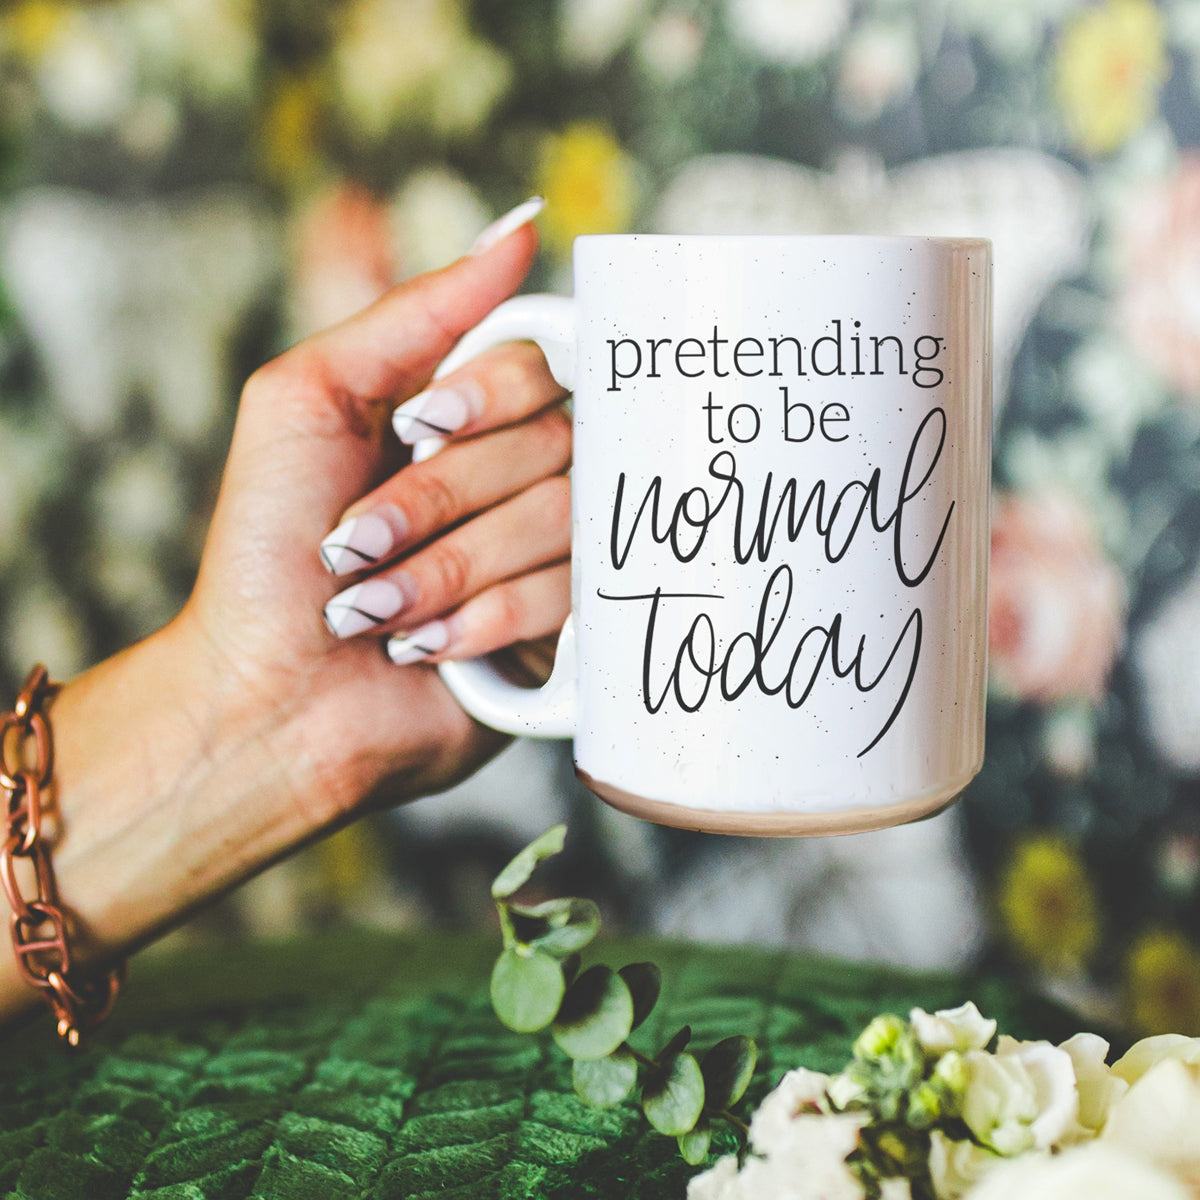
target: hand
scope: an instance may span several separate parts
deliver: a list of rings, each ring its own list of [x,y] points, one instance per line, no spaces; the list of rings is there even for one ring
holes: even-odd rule
[[[305,784],[328,797],[331,816],[348,811],[387,777],[400,775],[407,794],[444,788],[479,764],[499,741],[464,715],[427,663],[484,652],[556,631],[569,610],[569,421],[559,405],[564,396],[536,347],[526,343],[490,351],[424,392],[431,372],[460,336],[520,283],[537,245],[527,225],[484,254],[399,287],[361,315],[292,349],[253,376],[246,386],[227,471],[195,594],[182,620],[203,633],[202,643],[219,661],[229,703],[301,725],[311,751]],[[408,443],[436,431],[450,438],[439,454],[397,469],[401,448],[388,420],[402,400],[394,425]],[[390,633],[392,659],[383,652],[380,635]]]
[[[536,234],[524,225],[476,256],[402,285],[350,321],[302,343],[256,373],[245,388],[226,471],[194,592],[179,617],[154,636],[69,682],[53,704],[55,837],[53,859],[61,901],[76,914],[72,962],[84,967],[126,954],[211,898],[323,831],[351,818],[387,780],[393,800],[445,788],[480,764],[504,739],[466,717],[425,658],[481,653],[512,640],[545,635],[561,624],[569,606],[568,426],[557,406],[561,395],[538,352],[525,345],[502,348],[462,368],[444,382],[462,402],[449,445],[432,459],[411,466],[388,424],[394,406],[419,394],[458,337],[519,286],[536,250]],[[0,954],[0,1016],[32,1001],[11,956]],[[370,515],[379,563],[359,565],[337,545],[361,544]],[[354,627],[346,586],[372,589],[356,607],[379,618]],[[388,661],[380,633],[412,634],[391,651],[405,666]],[[445,643],[426,657],[414,647],[429,637],[432,621]],[[378,607],[381,594],[405,601],[388,616]],[[425,396],[398,423],[408,424],[434,401]]]

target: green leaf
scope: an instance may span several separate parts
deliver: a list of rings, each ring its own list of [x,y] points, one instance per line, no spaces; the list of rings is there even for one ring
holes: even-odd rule
[[[702,1059],[701,1068],[705,1083],[706,1105],[713,1110],[727,1109],[740,1100],[751,1080],[757,1060],[757,1049],[753,1040],[742,1034],[723,1039],[711,1048]]]
[[[628,1050],[619,1048],[607,1057],[590,1060],[576,1060],[573,1065],[573,1083],[576,1094],[587,1105],[599,1108],[610,1107],[621,1102],[631,1091],[637,1081],[637,1061]]]
[[[599,909],[593,901],[579,898],[551,899],[535,906],[508,905],[517,939],[557,957],[564,958],[580,950],[593,940],[600,928],[601,920]]]
[[[662,1063],[649,1077],[643,1089],[642,1104],[646,1117],[654,1128],[665,1135],[679,1137],[693,1129],[702,1112],[705,1098],[704,1080],[698,1063],[691,1054],[680,1053]]]
[[[677,1140],[680,1152],[685,1161],[690,1165],[696,1166],[703,1162],[708,1154],[711,1138],[711,1128],[708,1121],[702,1118],[692,1130],[679,1136]]]
[[[640,962],[626,965],[618,972],[629,988],[634,1006],[633,1029],[638,1028],[653,1009],[658,1000],[661,989],[661,970],[652,962]]]
[[[539,862],[562,851],[566,834],[566,825],[559,824],[548,830],[519,852],[505,867],[493,882],[491,890],[493,898],[500,900],[508,898],[527,882]]]
[[[600,1059],[612,1053],[627,1037],[631,1030],[633,1015],[633,1001],[624,980],[606,965],[596,965],[583,972],[568,988],[552,1030],[553,1037],[562,1050],[574,1059]]]
[[[581,966],[581,956],[577,953],[569,956],[561,961],[561,967],[567,988],[569,987],[578,974]]]
[[[686,1047],[691,1038],[691,1026],[685,1025],[673,1036],[655,1057],[660,1064],[664,1063]]]
[[[539,951],[510,947],[501,953],[492,972],[490,989],[493,1007],[500,1020],[509,1028],[517,1032],[532,1032],[542,1029],[554,1020],[564,996],[565,983],[560,965],[554,958]]]

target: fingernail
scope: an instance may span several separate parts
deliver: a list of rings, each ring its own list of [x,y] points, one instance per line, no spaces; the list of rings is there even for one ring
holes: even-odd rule
[[[334,575],[343,575],[375,565],[387,558],[403,537],[408,523],[399,509],[388,505],[388,513],[374,510],[348,519],[339,524],[322,542],[319,548],[320,557],[327,570]]]
[[[438,620],[429,623],[406,635],[394,634],[387,643],[387,652],[393,663],[402,666],[425,660],[445,649],[450,642],[450,633],[446,622]]]
[[[399,613],[406,603],[406,598],[398,584],[386,579],[370,579],[346,589],[331,599],[324,608],[324,619],[331,632],[339,638],[347,638],[382,624]]]
[[[447,436],[461,428],[482,411],[482,388],[472,379],[450,387],[434,387],[415,396],[397,408],[392,415],[393,426],[401,442],[409,444],[434,436]]]
[[[542,196],[533,196],[515,207],[489,225],[480,233],[469,252],[471,256],[479,256],[485,253],[514,231],[531,221],[542,211],[546,203]]]

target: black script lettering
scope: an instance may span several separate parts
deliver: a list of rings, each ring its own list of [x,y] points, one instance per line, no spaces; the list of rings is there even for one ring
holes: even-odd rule
[[[719,594],[685,593],[669,593],[659,588],[649,593],[614,595],[598,590],[597,595],[602,599],[616,601],[650,601],[643,651],[642,694],[643,705],[649,713],[654,714],[660,711],[672,689],[682,710],[689,712],[696,712],[707,696],[712,676],[716,650],[715,632],[710,618],[702,612],[694,619],[677,652],[673,669],[664,688],[656,700],[651,695],[652,650],[660,603],[664,600],[723,600],[723,596]],[[704,676],[700,697],[691,705],[683,698],[680,672],[686,652],[694,668]],[[709,637],[709,652],[707,666],[696,658],[695,639],[697,630],[706,627]]]
[[[615,594],[597,590],[598,598],[614,602],[649,602],[642,655],[642,703],[648,713],[657,715],[671,695],[682,712],[695,713],[710,699],[712,679],[719,677],[721,698],[736,701],[753,683],[764,696],[781,695],[790,709],[804,708],[823,672],[848,682],[860,696],[871,693],[891,676],[894,663],[906,671],[896,699],[873,739],[856,756],[868,754],[892,728],[910,693],[920,660],[923,628],[921,609],[914,608],[904,623],[887,656],[873,677],[867,674],[867,635],[859,636],[853,655],[844,660],[844,614],[836,613],[827,624],[812,624],[801,633],[782,673],[772,655],[791,604],[794,589],[793,570],[786,563],[775,569],[764,587],[754,630],[739,631],[722,651],[712,615],[703,608],[694,615],[672,653],[657,643],[660,608],[665,601],[722,601],[724,597],[714,594],[655,591],[635,594]],[[737,672],[733,661],[742,649],[750,654],[749,666]],[[655,682],[655,665],[670,662],[665,681]],[[899,657],[906,642],[911,643],[907,664]]]
[[[748,503],[746,487],[738,476],[738,461],[730,450],[717,451],[708,464],[708,478],[723,486],[712,492],[698,483],[679,494],[664,525],[663,476],[653,476],[630,521],[625,513],[627,474],[621,471],[616,484],[610,532],[610,561],[619,571],[625,564],[640,530],[656,544],[668,543],[677,562],[691,562],[703,547],[720,513],[728,507],[733,558],[740,564],[767,560],[780,533],[790,545],[797,542],[807,526],[819,540],[826,563],[837,564],[849,552],[869,516],[868,526],[878,534],[892,533],[892,563],[900,582],[911,589],[924,581],[937,559],[955,508],[950,502],[938,535],[918,567],[910,567],[906,559],[904,514],[930,480],[944,450],[947,424],[944,410],[936,406],[921,420],[908,450],[894,505],[885,509],[881,468],[876,467],[866,479],[850,479],[831,497],[831,487],[825,478],[817,478],[803,488],[795,476],[776,484],[774,474],[768,471],[755,501]],[[921,464],[922,450],[929,458]]]
[[[944,409],[936,406],[927,414],[918,427],[910,446],[902,476],[896,508],[890,521],[878,527],[881,533],[894,521],[894,563],[898,576],[905,585],[911,587],[919,585],[929,573],[942,545],[954,508],[954,501],[950,504],[938,536],[923,566],[914,574],[909,574],[905,567],[902,540],[902,522],[905,507],[921,490],[929,480],[941,456],[946,441],[947,421]],[[922,478],[909,491],[909,480],[917,450],[926,431],[933,422],[938,430],[936,447]]]
[[[672,554],[679,563],[690,562],[701,549],[710,524],[723,507],[732,485],[728,485],[715,504],[703,486],[694,486],[681,494],[675,504],[670,520],[665,529],[660,527],[660,506],[662,490],[662,476],[656,476],[652,479],[639,505],[622,544],[621,519],[627,474],[621,471],[617,482],[610,535],[610,560],[618,571],[624,566],[648,504],[650,508],[649,532],[653,541],[660,544],[669,542]],[[694,543],[689,547],[685,544],[684,527],[690,527],[695,533]],[[724,458],[734,461],[730,451],[722,451],[713,459]]]

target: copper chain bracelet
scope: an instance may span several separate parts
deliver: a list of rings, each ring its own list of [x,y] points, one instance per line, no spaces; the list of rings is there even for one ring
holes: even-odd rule
[[[59,902],[50,849],[43,827],[53,769],[53,739],[43,708],[60,686],[49,681],[46,668],[39,663],[30,674],[12,710],[0,717],[0,790],[6,803],[6,833],[0,852],[0,880],[11,908],[10,929],[20,975],[41,992],[56,1016],[58,1032],[71,1047],[78,1047],[85,1033],[94,1028],[109,1013],[124,976],[124,966],[97,977],[82,979],[72,976],[68,914]],[[17,878],[16,859],[29,859],[36,882],[36,898],[26,900]]]

